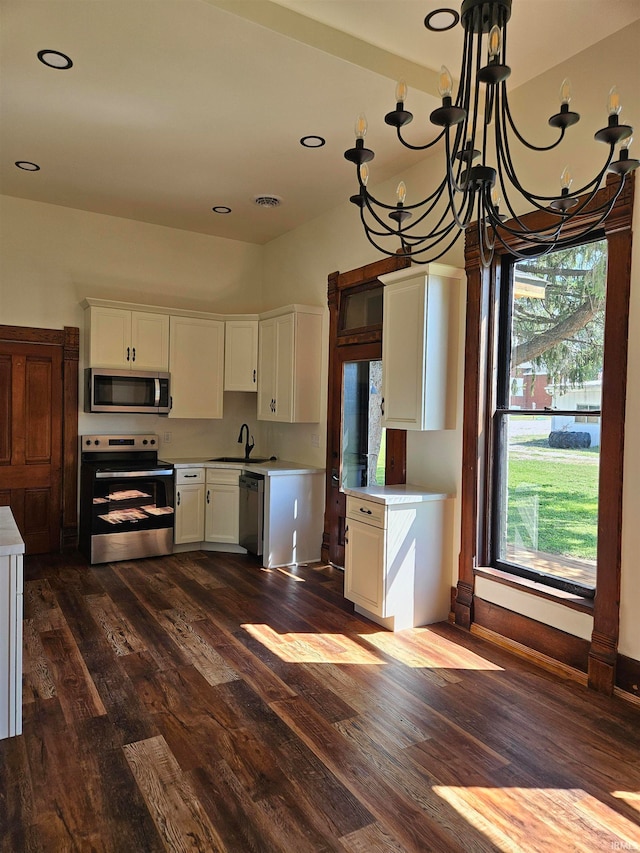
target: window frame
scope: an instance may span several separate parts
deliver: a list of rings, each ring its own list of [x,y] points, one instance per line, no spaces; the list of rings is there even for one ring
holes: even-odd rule
[[[623,466],[628,337],[628,314],[631,279],[631,233],[635,180],[631,173],[601,231],[590,236],[608,240],[608,258],[605,325],[605,376],[602,389],[601,456],[599,479],[599,502],[596,598],[593,604],[594,625],[588,655],[588,683],[593,688],[609,694],[614,690],[619,628]],[[491,515],[488,511],[494,480],[494,412],[496,407],[498,350],[497,308],[499,303],[504,258],[527,247],[514,240],[506,247],[498,246],[491,267],[482,267],[476,227],[470,226],[466,233],[465,256],[467,291],[461,528],[459,572],[454,608],[456,624],[469,629],[474,621],[475,575],[490,565]],[[613,197],[619,178],[610,176],[605,187],[598,192],[592,206],[593,210]],[[543,226],[548,215],[542,210],[521,217],[532,229]],[[578,234],[574,231],[576,242],[580,242]],[[567,237],[573,236],[569,227]]]

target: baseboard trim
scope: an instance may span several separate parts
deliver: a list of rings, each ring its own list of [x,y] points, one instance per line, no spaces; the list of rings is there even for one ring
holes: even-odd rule
[[[587,674],[575,668],[561,662],[510,638],[497,633],[474,622],[471,627],[470,632],[475,635],[492,643],[548,671],[581,684],[587,687]]]

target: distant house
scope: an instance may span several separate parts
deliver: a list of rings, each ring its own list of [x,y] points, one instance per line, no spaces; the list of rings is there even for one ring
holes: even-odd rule
[[[547,391],[551,392],[553,409],[572,409],[585,413],[578,415],[556,415],[552,416],[551,430],[558,430],[588,432],[591,437],[591,447],[598,447],[600,443],[600,415],[590,415],[589,412],[599,411],[601,406],[602,380],[598,379],[585,382],[578,387],[569,389],[562,389],[552,386],[548,386]]]

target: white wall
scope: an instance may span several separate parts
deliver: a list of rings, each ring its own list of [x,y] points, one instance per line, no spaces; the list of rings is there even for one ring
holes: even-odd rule
[[[0,323],[52,327],[83,324],[80,300],[92,296],[217,311],[252,312],[295,302],[326,306],[327,276],[334,271],[345,271],[379,259],[361,233],[357,211],[349,202],[263,247],[5,197],[0,200]],[[548,116],[557,110],[557,93],[562,79],[569,74],[574,83],[574,107],[584,119],[568,131],[582,147],[572,150],[570,164],[578,186],[603,158],[603,148],[592,140],[593,132],[606,123],[604,107],[609,86],[617,82],[621,92],[624,119],[640,124],[640,91],[636,45],[640,44],[640,24],[635,24],[516,91],[513,109],[538,144],[549,140]],[[248,420],[257,439],[256,451],[276,452],[280,457],[325,467],[327,348],[325,343],[321,424],[262,425],[255,421],[255,403],[244,395],[225,395],[225,421],[168,421],[145,416],[141,419],[81,415],[81,431],[173,430],[172,454],[233,452],[239,423]],[[635,566],[640,548],[640,447],[634,437],[640,434],[640,248],[636,240],[633,255],[626,432],[620,652],[640,660],[640,575]],[[460,495],[462,400],[460,395],[456,430],[408,436],[408,479],[414,482]],[[505,599],[505,590],[488,581],[482,585],[482,596],[570,632],[575,631],[568,617],[528,600],[525,607],[516,595]],[[405,180],[411,197],[419,197],[421,186],[440,173],[440,160],[425,160],[375,192],[391,198],[399,177]],[[544,159],[551,189],[566,162],[564,154]],[[451,581],[456,581],[460,526],[455,522],[451,546]],[[540,186],[542,170],[528,164],[524,176],[533,187]],[[459,266],[463,263],[460,245],[442,261]],[[464,351],[464,329],[462,323],[458,341],[459,371]],[[639,221],[640,191],[636,194],[635,221]],[[345,187],[345,198],[355,188]],[[462,294],[460,316],[465,313]]]
[[[209,236],[0,195],[0,324],[51,328],[80,326],[80,370],[84,368],[84,312],[79,303],[88,296],[188,309],[227,312],[257,312],[261,306],[261,246]],[[79,433],[122,432],[144,432],[171,433],[171,444],[160,448],[169,456],[236,453],[239,424],[247,422],[256,438],[256,454],[268,448],[262,446],[260,425],[256,420],[256,394],[224,393],[224,420],[177,420],[147,415],[108,415],[79,413]]]

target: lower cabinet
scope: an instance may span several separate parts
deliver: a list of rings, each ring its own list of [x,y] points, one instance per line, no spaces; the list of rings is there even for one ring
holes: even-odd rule
[[[176,470],[176,490],[174,544],[179,545],[207,542],[223,543],[237,545],[239,537],[239,470],[233,469],[184,468]]]
[[[239,471],[227,469],[207,469],[206,476],[205,514],[204,540],[208,542],[218,542],[232,544],[238,544],[239,538]]]
[[[447,495],[421,492],[415,487],[396,487],[378,488],[375,500],[348,495],[345,540],[345,597],[355,603],[355,611],[394,631],[445,620],[449,612],[451,577],[445,563],[444,547],[447,524]]]
[[[9,507],[0,507],[0,546],[5,546],[0,549],[0,739],[20,735],[22,731],[22,633],[23,611],[23,556],[25,548]]]
[[[174,544],[185,544],[203,541],[205,496],[205,468],[189,468],[176,470],[175,528],[174,533]]]

